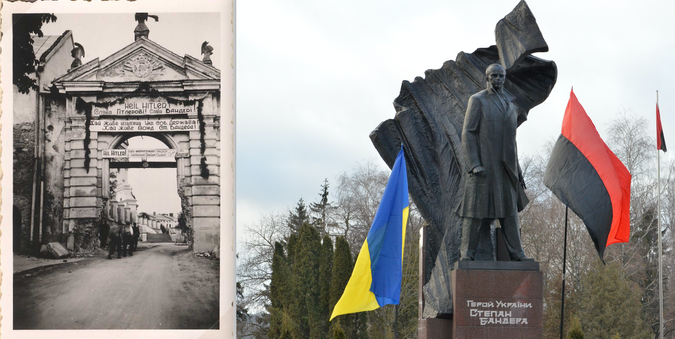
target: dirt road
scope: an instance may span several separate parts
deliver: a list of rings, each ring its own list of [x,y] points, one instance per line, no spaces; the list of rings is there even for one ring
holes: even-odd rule
[[[218,328],[219,302],[219,261],[195,257],[186,248],[168,244],[151,244],[144,248],[139,243],[139,250],[131,257],[108,260],[103,256],[72,263],[39,268],[14,274],[14,329],[201,329]]]

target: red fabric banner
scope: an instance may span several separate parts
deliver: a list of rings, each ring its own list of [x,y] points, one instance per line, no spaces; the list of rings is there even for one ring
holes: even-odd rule
[[[658,103],[656,105],[656,121],[657,127],[656,125],[657,131],[657,150],[662,150],[667,153],[667,149],[661,123],[660,114]]]
[[[630,237],[630,193],[631,175],[627,169],[601,138],[594,125],[572,91],[563,119],[562,132],[549,161],[544,180],[545,185],[550,188],[559,199],[573,210],[584,222],[595,244],[602,259],[605,247],[615,243],[628,242]]]

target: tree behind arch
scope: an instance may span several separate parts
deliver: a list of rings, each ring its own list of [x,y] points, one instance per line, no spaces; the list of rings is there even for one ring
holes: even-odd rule
[[[34,54],[32,34],[43,37],[43,32],[40,30],[43,24],[56,21],[57,17],[53,14],[40,13],[42,14],[14,14],[12,23],[14,32],[13,33],[13,84],[17,86],[19,93],[27,94],[32,90],[38,91],[37,81],[29,75],[36,72],[36,66],[40,63]]]

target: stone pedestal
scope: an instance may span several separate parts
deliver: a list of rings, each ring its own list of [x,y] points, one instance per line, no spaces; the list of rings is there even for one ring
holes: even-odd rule
[[[453,300],[452,336],[447,338],[460,338],[464,339],[477,338],[485,339],[492,338],[541,338],[543,334],[543,297],[542,272],[540,272],[538,263],[532,262],[459,261],[455,264],[455,268],[452,272]]]
[[[440,339],[449,338],[455,338],[452,336],[453,332],[453,323],[452,318],[445,319],[443,318],[429,318],[425,319],[420,319],[418,325],[418,338],[423,339],[429,339],[436,338]]]
[[[454,263],[449,284],[453,298],[453,314],[445,314],[438,318],[423,319],[424,299],[423,288],[429,277],[429,272],[425,268],[428,261],[424,247],[428,246],[424,228],[420,230],[419,261],[419,290],[418,339],[482,338],[541,338],[543,334],[543,295],[542,274],[539,270],[539,264],[535,262],[511,262],[504,242],[502,228],[496,228],[496,261],[460,261]]]

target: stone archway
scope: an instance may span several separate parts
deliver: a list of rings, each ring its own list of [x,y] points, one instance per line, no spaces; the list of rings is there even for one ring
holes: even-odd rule
[[[194,236],[194,251],[210,252],[219,250],[220,203],[219,172],[219,140],[217,112],[217,93],[203,93],[200,97],[201,113],[190,110],[194,115],[186,114],[178,118],[170,115],[153,115],[140,118],[127,115],[107,117],[103,114],[97,119],[86,116],[92,109],[84,109],[84,115],[77,107],[67,115],[66,129],[71,132],[66,144],[66,174],[65,189],[69,196],[64,201],[64,234],[68,234],[67,246],[71,249],[93,247],[98,238],[92,234],[103,210],[109,210],[109,184],[108,175],[112,164],[106,154],[117,148],[123,141],[136,136],[149,136],[159,140],[178,155],[174,165],[177,169],[176,181],[182,209]],[[162,97],[133,93],[114,105],[132,106],[149,103],[164,103]],[[180,129],[169,133],[160,131],[156,126],[167,126]],[[91,105],[100,104],[95,101],[90,101]],[[84,100],[78,97],[69,100]],[[145,125],[152,126],[141,130]],[[106,129],[106,124],[113,126]],[[153,131],[146,131],[152,127]]]
[[[108,149],[103,151],[104,155],[113,150],[121,151],[129,149],[131,145],[124,147],[131,139],[139,137],[147,137],[155,140],[166,146],[166,150],[158,150],[159,154],[147,154],[143,162],[130,162],[130,157],[121,157],[122,161],[112,157],[106,158],[105,156],[100,164],[101,170],[102,194],[104,202],[104,210],[108,212],[107,218],[113,219],[112,212],[122,205],[130,208],[130,221],[152,228],[156,225],[149,224],[137,208],[137,201],[123,203],[111,196],[114,189],[110,187],[112,171],[125,169],[130,171],[135,168],[163,169],[175,168],[176,186],[176,196],[183,202],[187,202],[184,186],[186,174],[186,164],[189,165],[189,159],[180,153],[188,153],[180,149],[180,144],[185,144],[190,140],[188,133],[177,133],[173,135],[165,133],[131,133],[121,134],[111,134],[102,138],[109,139]],[[192,211],[192,205],[184,203],[180,204],[182,214],[188,214]],[[166,160],[167,155],[175,158],[173,162],[161,161],[152,161],[153,155]],[[187,229],[188,239],[192,239],[192,229]],[[146,211],[146,216],[155,215],[150,211]],[[142,155],[129,155],[138,159]],[[132,173],[128,172],[124,177],[129,178]],[[186,235],[181,233],[181,240]],[[181,214],[176,214],[177,219]],[[103,139],[99,136],[99,140]],[[132,184],[131,188],[135,188]]]
[[[176,151],[181,150],[179,145],[182,141],[189,140],[189,136],[188,134],[172,136],[166,133],[158,133],[154,134],[148,133],[133,133],[121,134],[111,134],[112,139],[108,143],[108,150],[116,149],[121,144],[127,140],[139,136],[143,136],[153,138],[161,142],[170,149]],[[110,159],[104,158],[101,164],[102,176],[102,186],[103,192],[108,192],[109,188],[106,186],[109,181]],[[184,156],[176,155],[177,183],[180,183],[185,176],[185,171],[186,161]]]
[[[194,231],[194,250],[200,252],[214,252],[218,255],[220,234],[220,71],[189,56],[182,58],[147,39],[140,39],[105,59],[88,62],[54,81],[54,85],[58,92],[51,110],[64,110],[53,114],[64,116],[65,139],[63,143],[65,154],[63,169],[64,176],[63,223],[62,234],[69,249],[73,250],[95,246],[97,223],[105,206],[109,183],[104,177],[110,169],[110,161],[104,157],[104,153],[113,149],[122,141],[136,135],[148,135],[163,141],[169,148],[182,152],[177,161],[177,179],[181,201],[189,223]],[[153,72],[140,74],[127,71],[140,57],[153,62]]]

